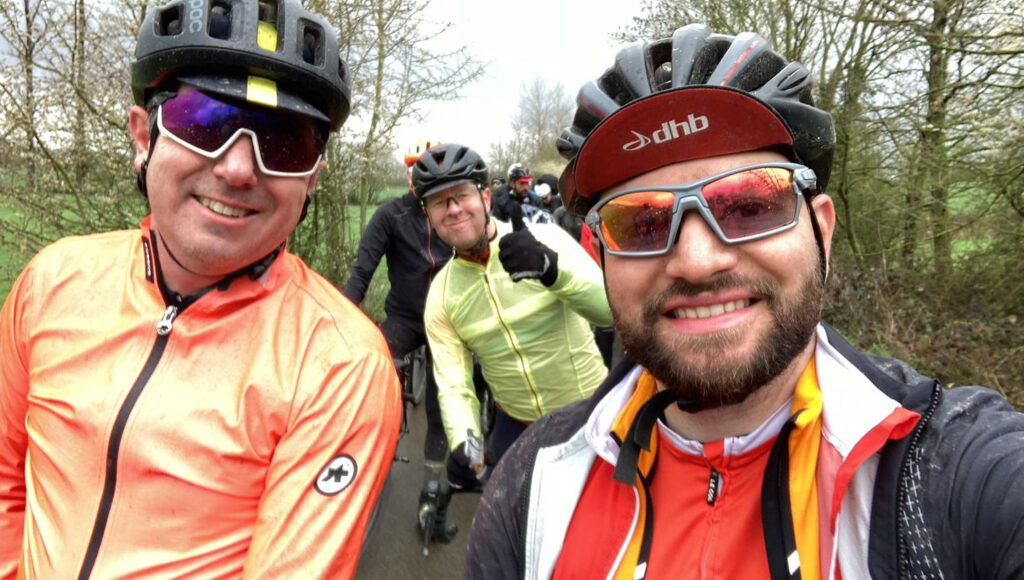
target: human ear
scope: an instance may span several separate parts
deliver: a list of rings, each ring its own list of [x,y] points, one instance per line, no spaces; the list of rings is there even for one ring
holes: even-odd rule
[[[135,155],[133,163],[137,171],[141,171],[143,163],[149,158],[150,136],[150,126],[148,114],[145,109],[139,106],[133,106],[129,112],[129,130],[135,144]]]
[[[814,216],[818,223],[819,230],[820,230],[825,254],[826,264],[830,262],[832,237],[835,229],[836,216],[835,211],[834,202],[830,196],[823,194],[819,194],[811,199],[809,203],[812,205]]]

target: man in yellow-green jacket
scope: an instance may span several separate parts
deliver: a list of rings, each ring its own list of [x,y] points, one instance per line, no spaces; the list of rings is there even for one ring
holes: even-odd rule
[[[455,248],[455,257],[436,275],[428,294],[424,317],[433,358],[440,404],[451,451],[448,463],[449,481],[456,487],[472,486],[485,475],[477,399],[473,383],[473,355],[478,358],[485,378],[495,397],[497,412],[491,444],[495,462],[527,426],[549,412],[588,397],[608,373],[593,338],[591,325],[608,326],[612,321],[599,268],[578,244],[555,224],[538,224],[526,229],[520,216],[513,216],[513,225],[490,218],[490,192],[486,189],[487,167],[477,153],[463,145],[447,144],[427,150],[413,167],[413,187],[439,237]]]

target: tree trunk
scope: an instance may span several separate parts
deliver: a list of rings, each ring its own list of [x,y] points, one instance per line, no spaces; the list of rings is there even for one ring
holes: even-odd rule
[[[944,0],[932,0],[933,17],[930,28],[925,34],[929,49],[929,60],[926,75],[928,101],[924,127],[922,131],[922,168],[925,172],[932,231],[933,259],[937,280],[946,280],[952,272],[951,237],[948,204],[949,199],[947,133],[947,99],[951,35],[948,3]]]

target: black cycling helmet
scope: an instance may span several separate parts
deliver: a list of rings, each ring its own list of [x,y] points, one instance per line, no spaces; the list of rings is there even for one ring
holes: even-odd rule
[[[810,72],[802,65],[788,60],[773,50],[769,40],[750,31],[734,36],[715,34],[705,25],[690,25],[676,30],[671,38],[627,46],[616,55],[615,64],[600,77],[583,85],[577,96],[578,107],[571,127],[564,130],[556,145],[561,155],[571,161],[562,174],[559,189],[568,209],[581,217],[595,204],[601,192],[640,174],[680,161],[746,151],[775,149],[814,170],[817,177],[817,191],[823,191],[829,181],[835,138],[831,115],[813,105]]]
[[[457,144],[443,144],[427,150],[412,167],[412,177],[414,194],[422,202],[431,195],[465,182],[475,182],[481,190],[486,186],[489,174],[483,159],[471,148]]]
[[[508,179],[509,183],[513,183],[517,181],[526,180],[531,180],[532,178],[529,169],[520,163],[516,163],[511,165],[508,171]]]
[[[298,0],[175,0],[162,6],[149,10],[140,30],[132,70],[132,85],[135,103],[144,107],[154,90],[169,82],[180,81],[223,96],[280,108],[315,118],[337,130],[350,112],[350,90],[347,69],[339,54],[337,34],[324,18],[306,11]]]

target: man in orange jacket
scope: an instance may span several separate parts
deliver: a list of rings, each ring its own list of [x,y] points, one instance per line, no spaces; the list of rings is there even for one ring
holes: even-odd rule
[[[307,13],[296,0],[278,2],[195,0],[149,10],[139,37],[132,74],[135,103],[129,115],[139,185],[152,210],[139,229],[63,239],[40,252],[17,279],[0,316],[0,578],[213,577],[283,578],[352,577],[368,518],[392,460],[400,418],[399,387],[386,344],[372,323],[332,286],[286,249],[286,240],[302,218],[320,170],[328,134],[342,124],[349,111],[349,87],[335,32],[322,17]]]

